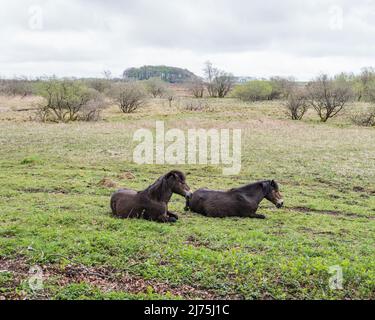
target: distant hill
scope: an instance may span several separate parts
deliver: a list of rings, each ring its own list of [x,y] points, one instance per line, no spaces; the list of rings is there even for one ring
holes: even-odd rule
[[[165,81],[171,83],[179,83],[191,80],[197,78],[195,74],[186,69],[179,68],[166,66],[145,66],[138,68],[130,68],[124,71],[123,76],[125,79],[146,80],[150,78],[156,77],[160,78]]]

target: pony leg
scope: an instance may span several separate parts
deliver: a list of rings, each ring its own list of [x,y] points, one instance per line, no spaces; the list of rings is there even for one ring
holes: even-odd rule
[[[173,223],[177,221],[178,217],[177,215],[173,214],[173,213],[168,211],[167,208],[164,208],[163,211],[159,212],[159,214],[158,215],[154,215],[156,216],[155,219],[157,222],[164,223],[172,222]]]
[[[266,219],[266,216],[261,214],[254,214],[256,213],[252,214],[249,216],[250,218],[261,219]]]
[[[178,218],[178,216],[176,214],[169,211],[167,211],[163,214],[158,216],[157,221],[158,221],[162,223],[173,223],[177,222]]]
[[[177,219],[175,217],[171,216],[167,215],[169,214],[165,214],[158,216],[156,219],[157,222],[164,223],[173,223],[177,222]]]
[[[247,212],[241,216],[246,217],[257,219],[266,219],[266,216],[261,214],[257,214],[257,209],[250,209],[250,212],[248,207],[246,211],[243,212]]]
[[[168,216],[176,219],[177,221],[179,219],[178,215],[176,213],[168,211],[167,214]]]
[[[185,212],[190,211],[190,200],[191,200],[188,196],[186,199],[186,205],[184,209]]]

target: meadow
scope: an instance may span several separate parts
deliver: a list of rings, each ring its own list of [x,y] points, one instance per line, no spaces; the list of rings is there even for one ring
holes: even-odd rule
[[[365,105],[352,103],[339,117],[322,124],[312,111],[301,122],[287,119],[281,101],[245,103],[234,99],[208,99],[209,112],[188,112],[182,108],[185,97],[179,97],[170,108],[167,101],[155,99],[134,114],[124,115],[114,106],[106,110],[101,121],[90,123],[51,124],[31,121],[37,98],[18,98],[0,97],[0,299],[277,299],[375,299],[375,129],[353,126],[349,119],[351,114]],[[263,202],[259,212],[267,216],[266,220],[230,218],[212,219],[184,211],[184,198],[174,195],[169,209],[178,212],[181,219],[175,224],[162,224],[141,220],[120,220],[111,216],[109,202],[111,194],[122,186],[142,190],[172,168],[186,172],[188,183],[193,190],[203,187],[227,189],[259,180],[274,179],[279,182],[286,206],[278,211],[270,202]],[[243,133],[242,170],[239,176],[222,176],[222,167],[196,165],[177,166],[137,165],[132,162],[134,131],[140,128],[154,128],[156,120],[164,120],[167,128],[241,128]],[[31,291],[29,268],[36,265],[43,269],[43,290]],[[343,290],[331,290],[330,283],[332,265],[343,269]]]

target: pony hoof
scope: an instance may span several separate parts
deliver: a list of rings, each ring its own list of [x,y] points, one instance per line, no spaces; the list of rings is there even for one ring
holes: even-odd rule
[[[169,217],[168,222],[171,223],[176,223],[177,221],[178,220],[174,217]]]

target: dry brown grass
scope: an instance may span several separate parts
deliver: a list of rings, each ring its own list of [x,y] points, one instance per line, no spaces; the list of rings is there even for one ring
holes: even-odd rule
[[[29,121],[35,114],[38,105],[42,100],[42,98],[33,96],[31,97],[26,97],[0,96],[0,121]]]

